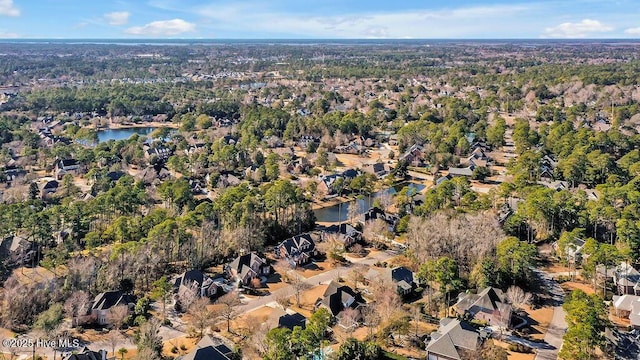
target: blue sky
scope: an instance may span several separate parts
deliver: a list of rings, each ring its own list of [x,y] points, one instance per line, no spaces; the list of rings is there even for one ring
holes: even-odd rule
[[[640,38],[640,5],[638,0],[533,0],[529,1],[463,0],[404,0],[398,1],[380,0],[109,0],[0,0],[0,38],[255,38],[549,38]]]

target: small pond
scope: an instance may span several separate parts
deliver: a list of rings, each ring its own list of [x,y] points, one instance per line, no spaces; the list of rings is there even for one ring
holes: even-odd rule
[[[99,143],[105,142],[111,140],[125,140],[129,138],[135,134],[144,135],[148,135],[156,129],[153,127],[133,127],[131,128],[126,128],[108,129],[98,130],[97,133]]]
[[[424,189],[425,185],[416,183],[407,182],[401,183],[389,188],[379,191],[368,196],[364,196],[355,200],[314,210],[317,222],[327,222],[334,223],[348,220],[348,208],[351,203],[355,201],[358,205],[360,214],[361,214],[368,210],[373,204],[376,198],[377,197],[385,193],[392,195],[401,190],[403,187],[408,186],[414,188],[418,192]]]

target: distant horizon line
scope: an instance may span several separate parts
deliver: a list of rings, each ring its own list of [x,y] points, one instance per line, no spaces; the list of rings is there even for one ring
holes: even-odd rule
[[[0,38],[1,42],[26,41],[578,41],[582,42],[587,41],[623,41],[640,42],[640,38],[528,38],[524,37],[520,38],[424,38],[306,38],[302,37],[298,38],[275,38],[235,38],[231,37],[227,38],[177,38],[173,37],[167,38],[109,38],[105,37],[87,38],[69,38]]]

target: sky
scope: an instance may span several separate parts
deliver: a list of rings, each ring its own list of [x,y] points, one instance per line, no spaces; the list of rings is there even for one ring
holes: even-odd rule
[[[629,38],[640,38],[640,0],[607,1],[603,0],[442,0],[252,0],[0,0],[0,38],[50,38],[97,39],[134,38],[249,39],[342,39],[388,38],[449,39]]]

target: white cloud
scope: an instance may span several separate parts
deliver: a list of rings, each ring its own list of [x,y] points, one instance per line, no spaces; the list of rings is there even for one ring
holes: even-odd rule
[[[592,36],[598,33],[604,33],[614,31],[613,27],[604,24],[597,20],[585,19],[577,23],[565,22],[554,27],[546,28],[543,37],[560,38],[585,38],[589,36]]]
[[[155,21],[142,26],[137,26],[126,29],[125,33],[133,35],[154,36],[175,36],[183,33],[194,32],[196,28],[195,24],[186,21],[181,19],[171,19],[173,20]]]
[[[20,36],[19,34],[11,32],[6,32],[0,31],[0,39],[12,39],[19,38]]]
[[[245,31],[251,33],[263,33],[267,37],[282,34],[297,36],[356,38],[366,37],[406,38],[489,37],[499,33],[508,33],[514,25],[522,22],[521,16],[536,9],[536,4],[517,5],[478,6],[439,10],[423,10],[380,12],[350,13],[338,15],[315,15],[311,13],[290,13],[274,11],[265,3],[247,2],[222,5],[218,4],[191,9],[196,14],[212,21],[212,27],[218,30],[225,30],[230,32]],[[537,24],[527,24],[534,32]]]
[[[20,10],[13,4],[13,0],[0,0],[0,15],[9,16],[15,17],[20,16]]]
[[[637,28],[629,28],[624,31],[626,34],[635,35],[640,35],[640,27],[635,27]]]
[[[131,14],[130,13],[126,11],[121,11],[123,12],[113,12],[105,14],[104,13],[104,18],[110,26],[111,25],[124,25],[128,23],[129,18]]]

